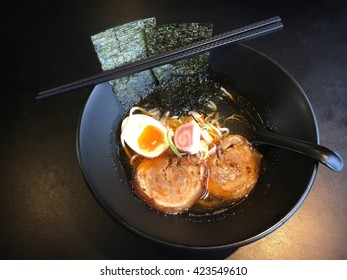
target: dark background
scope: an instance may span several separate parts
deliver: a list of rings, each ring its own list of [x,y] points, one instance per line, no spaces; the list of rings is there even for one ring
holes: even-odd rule
[[[347,1],[217,1],[172,1],[116,0],[100,1],[64,0],[56,1],[40,0],[26,1],[2,2],[0,43],[1,53],[0,168],[0,259],[187,259],[191,258],[268,259],[347,259],[347,203],[346,172],[334,173],[321,164],[312,190],[302,206],[290,220],[277,230],[263,239],[239,249],[214,252],[192,252],[163,247],[138,237],[124,229],[110,218],[96,202],[86,186],[78,165],[75,145],[78,120],[91,88],[79,90],[73,94],[65,95],[38,102],[33,98],[40,91],[100,72],[100,66],[90,40],[90,36],[113,26],[155,15],[158,23],[203,22],[214,23],[214,33],[219,33],[277,15],[283,19],[284,30],[269,37],[258,38],[247,44],[268,55],[288,70],[304,89],[314,109],[319,127],[321,144],[337,151],[347,160]]]

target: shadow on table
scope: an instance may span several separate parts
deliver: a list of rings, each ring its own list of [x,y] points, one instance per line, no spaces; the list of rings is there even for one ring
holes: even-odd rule
[[[161,255],[161,259],[168,260],[180,259],[189,260],[220,260],[225,259],[236,251],[238,249],[216,249],[212,250],[200,249],[196,249],[176,248],[158,244],[157,244],[152,247]]]
[[[97,254],[102,258],[109,259],[138,260],[183,260],[221,260],[226,258],[235,252],[238,248],[218,249],[191,249],[171,246],[158,243],[145,239],[125,229],[121,226],[113,221],[104,219],[102,227],[97,226],[96,228],[90,226],[88,230],[84,230],[84,234],[87,238]],[[103,220],[103,219],[100,215],[100,219]]]

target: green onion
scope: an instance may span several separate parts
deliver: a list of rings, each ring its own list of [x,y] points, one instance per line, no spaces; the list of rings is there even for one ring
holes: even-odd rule
[[[167,141],[169,145],[169,146],[175,154],[176,155],[180,158],[182,157],[181,153],[179,152],[177,148],[172,141],[170,134],[170,130],[168,130],[166,135]]]

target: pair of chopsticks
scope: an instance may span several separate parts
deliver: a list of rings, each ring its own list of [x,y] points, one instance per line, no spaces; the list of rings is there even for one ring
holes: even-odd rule
[[[166,64],[171,63],[194,56],[198,55],[219,47],[239,43],[280,30],[283,26],[280,17],[277,16],[252,24],[224,33],[179,48],[130,63],[124,65],[77,81],[40,92],[36,97],[36,99],[42,99],[79,89],[85,87],[94,85],[115,79],[123,77],[136,73]]]

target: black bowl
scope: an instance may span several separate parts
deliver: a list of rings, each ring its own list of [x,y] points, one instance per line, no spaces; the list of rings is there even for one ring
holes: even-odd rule
[[[104,83],[94,87],[81,116],[77,137],[77,150],[81,168],[90,190],[103,208],[118,222],[130,230],[144,237],[157,242],[174,246],[189,248],[210,249],[238,247],[262,238],[276,229],[289,219],[301,205],[311,189],[319,163],[303,155],[283,149],[260,147],[264,153],[264,167],[254,191],[246,199],[223,214],[196,218],[185,215],[170,216],[159,213],[149,207],[134,195],[131,184],[120,159],[117,155],[117,130],[125,113],[108,84]],[[252,104],[264,120],[269,122],[278,133],[315,143],[319,142],[317,125],[312,108],[304,92],[294,79],[279,65],[264,55],[244,45],[240,45],[213,53],[211,60],[211,68],[226,75],[242,89],[242,93]]]

